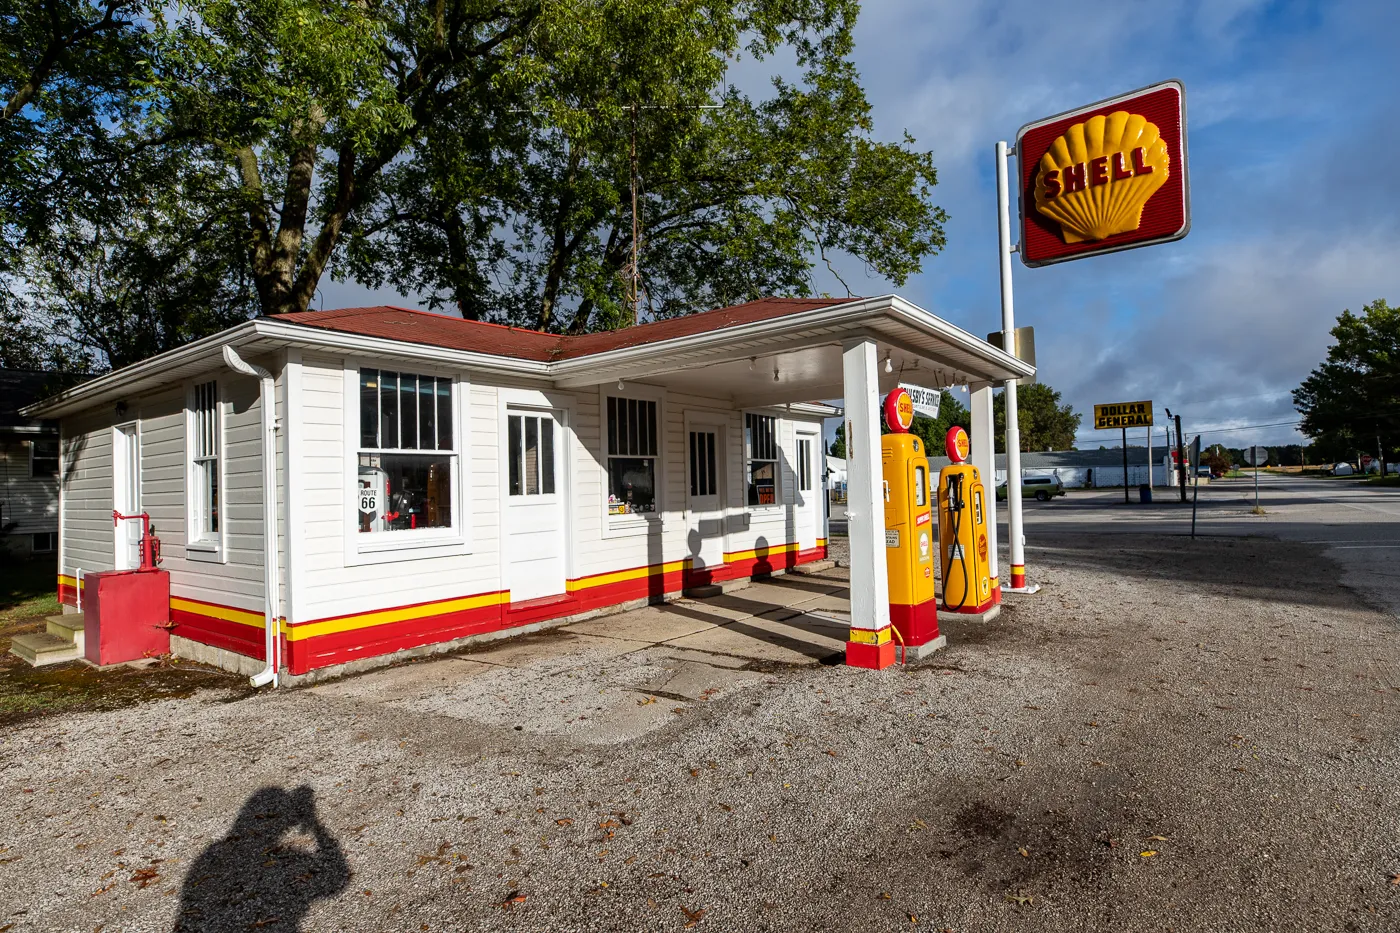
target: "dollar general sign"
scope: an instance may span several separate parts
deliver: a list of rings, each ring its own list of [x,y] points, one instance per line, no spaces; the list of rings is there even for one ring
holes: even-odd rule
[[[1113,403],[1094,406],[1094,430],[1138,427],[1149,427],[1153,425],[1153,403],[1149,400],[1123,403]]]

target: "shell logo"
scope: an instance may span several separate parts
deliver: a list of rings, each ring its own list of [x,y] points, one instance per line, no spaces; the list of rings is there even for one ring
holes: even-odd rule
[[[1100,240],[1139,229],[1145,203],[1166,183],[1171,173],[1170,154],[1157,126],[1139,114],[1117,111],[1073,125],[1057,138],[1040,160],[1034,195],[1037,211],[1060,224],[1061,237],[1068,244]]]
[[[915,413],[913,400],[908,391],[902,388],[897,388],[886,396],[883,406],[884,420],[891,431],[895,433],[907,433],[912,425]]]
[[[1187,151],[1185,89],[1180,81],[1167,81],[1025,124],[1019,131],[1015,141],[1021,238],[1018,254],[1025,266],[1034,267],[1122,250],[1169,242],[1186,236],[1190,229],[1189,162]]]

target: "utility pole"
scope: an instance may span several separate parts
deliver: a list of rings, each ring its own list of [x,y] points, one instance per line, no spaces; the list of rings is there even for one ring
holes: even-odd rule
[[[1124,490],[1125,504],[1130,504],[1128,472],[1128,447],[1127,442],[1126,427],[1122,429],[1122,441],[1124,480]]]
[[[1186,481],[1187,477],[1184,446],[1182,434],[1181,419],[1179,415],[1173,416],[1169,409],[1165,409],[1169,418],[1174,420],[1176,428],[1177,440],[1177,460],[1178,479],[1180,490],[1180,500],[1183,504],[1187,501],[1186,490]]]
[[[1380,475],[1383,479],[1386,475],[1386,465],[1380,436],[1377,434],[1377,445]]]

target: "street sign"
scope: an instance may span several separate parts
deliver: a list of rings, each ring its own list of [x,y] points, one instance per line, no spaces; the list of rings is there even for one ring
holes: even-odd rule
[[[1246,464],[1257,467],[1266,465],[1270,457],[1270,452],[1266,447],[1252,446],[1244,450],[1244,457]]]
[[[1153,425],[1153,404],[1151,400],[1132,402],[1094,405],[1094,430],[1138,427],[1149,427]]]
[[[1185,88],[1180,81],[1168,81],[1024,125],[1018,133],[1016,145],[1020,199],[1021,239],[1019,252],[1025,265],[1032,267],[1183,238],[1189,230],[1190,219],[1186,148]]]
[[[898,388],[905,390],[912,400],[914,412],[932,419],[936,419],[939,413],[942,391],[905,383],[900,383]]]

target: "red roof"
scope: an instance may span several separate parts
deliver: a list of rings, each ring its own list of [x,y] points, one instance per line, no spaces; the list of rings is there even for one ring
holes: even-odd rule
[[[392,340],[542,362],[569,359],[732,327],[850,302],[855,299],[813,298],[809,299],[767,298],[744,304],[615,330],[578,336],[565,336],[456,318],[434,313],[389,306],[363,307],[279,315],[277,319],[306,326]]]

